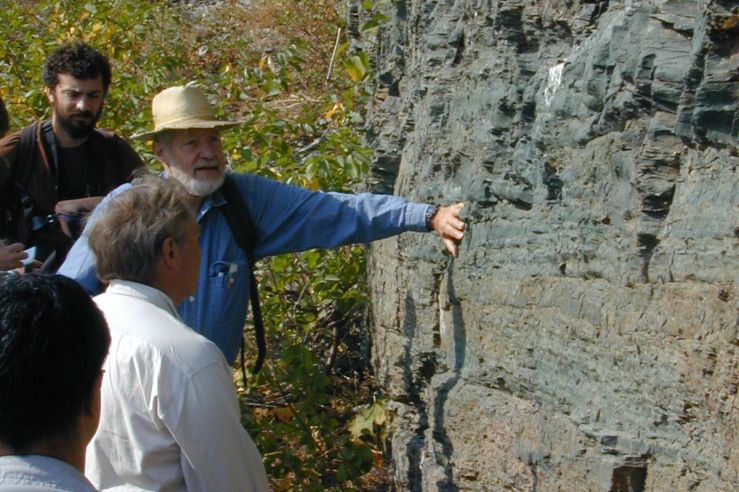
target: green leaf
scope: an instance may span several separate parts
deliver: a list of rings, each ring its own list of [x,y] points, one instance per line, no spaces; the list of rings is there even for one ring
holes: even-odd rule
[[[259,66],[264,53],[254,49],[256,31],[244,28],[240,2],[221,2],[193,24],[187,2],[142,2],[138,0],[83,0],[79,2],[52,0],[29,0],[3,3],[5,23],[0,24],[0,91],[11,110],[12,126],[17,129],[50,113],[40,78],[42,65],[61,39],[81,38],[108,54],[114,73],[100,126],[126,136],[151,128],[151,97],[164,87],[195,81],[207,91],[221,117],[245,119],[245,123],[222,134],[223,147],[238,172],[251,172],[283,182],[351,193],[353,185],[361,181],[372,153],[362,145],[359,135],[368,95],[362,82],[372,75],[368,54],[354,51],[346,41],[337,47],[337,69],[328,85],[325,81],[325,64],[314,55],[332,50],[340,20],[327,13],[324,3],[276,0],[270,24],[268,60]],[[332,490],[353,490],[375,445],[353,443],[346,425],[349,409],[368,399],[367,393],[347,395],[341,385],[346,360],[337,359],[333,374],[326,376],[325,360],[335,337],[327,323],[339,322],[345,331],[359,330],[361,313],[367,302],[364,247],[344,247],[329,251],[313,251],[298,255],[284,255],[259,262],[257,267],[264,320],[270,347],[268,368],[244,381],[235,376],[237,387],[249,397],[242,402],[242,421],[261,449],[271,478],[282,481],[283,490],[325,490],[324,476],[330,477]],[[245,401],[263,401],[270,404],[289,401],[306,428],[293,421],[284,423],[269,413],[270,406],[255,407]],[[366,27],[378,27],[383,19],[374,13],[380,2],[360,0]],[[152,170],[162,169],[148,144],[130,142]],[[358,348],[344,338],[335,357],[357,357]],[[247,360],[252,361],[256,351],[247,328]],[[294,26],[287,40],[280,40],[278,31],[286,24]],[[320,47],[314,39],[301,39],[304,33],[325,36]],[[321,119],[334,105],[341,105],[331,119]],[[320,138],[306,153],[295,152]],[[314,453],[316,441],[322,449]]]
[[[359,82],[364,79],[369,70],[369,62],[366,53],[361,52],[356,55],[349,57],[345,64],[345,67],[349,75],[354,82]]]

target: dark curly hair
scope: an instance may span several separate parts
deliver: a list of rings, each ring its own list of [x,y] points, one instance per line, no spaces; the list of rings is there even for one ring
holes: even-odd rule
[[[103,88],[107,91],[111,81],[111,70],[110,65],[106,57],[83,42],[76,42],[62,45],[53,52],[46,61],[42,75],[45,86],[53,89],[58,83],[58,77],[59,73],[68,74],[79,79],[93,79],[102,76]]]

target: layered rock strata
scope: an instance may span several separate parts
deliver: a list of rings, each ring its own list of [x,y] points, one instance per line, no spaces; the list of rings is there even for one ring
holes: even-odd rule
[[[457,260],[444,255],[437,237],[407,234],[371,247],[372,360],[376,376],[388,395],[392,420],[388,442],[397,490],[484,490],[727,491],[739,489],[739,369],[736,282],[738,275],[737,133],[739,129],[739,12],[736,2],[724,0],[565,1],[469,0],[375,2],[388,19],[376,33],[360,30],[367,15],[359,0],[349,1],[354,42],[371,53],[376,72],[375,96],[368,119],[367,141],[376,151],[371,188],[441,205],[464,200],[468,230]]]

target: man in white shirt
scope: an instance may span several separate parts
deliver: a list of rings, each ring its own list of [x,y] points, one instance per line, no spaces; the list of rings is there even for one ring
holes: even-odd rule
[[[200,266],[199,229],[193,212],[184,201],[185,191],[176,181],[150,177],[138,182],[112,199],[108,208],[91,230],[89,243],[96,257],[96,269],[101,281],[110,282],[106,292],[94,298],[110,325],[112,342],[102,387],[102,410],[99,430],[88,447],[86,474],[101,490],[261,491],[269,489],[266,473],[257,449],[241,424],[239,406],[230,370],[221,352],[214,344],[185,325],[178,316],[175,306],[194,293]]]
[[[47,491],[92,492],[96,490],[83,475],[86,446],[97,428],[100,411],[101,368],[110,344],[110,336],[103,316],[82,288],[67,277],[30,274],[0,279],[0,492],[43,492]]]

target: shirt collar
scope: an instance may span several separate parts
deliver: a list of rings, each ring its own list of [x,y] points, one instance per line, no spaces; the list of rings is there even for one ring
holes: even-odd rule
[[[170,298],[163,292],[153,287],[136,282],[116,279],[111,281],[105,293],[127,296],[143,300],[156,306],[166,311],[179,319],[179,316]]]
[[[197,216],[198,222],[205,215],[213,208],[219,207],[223,206],[226,202],[225,198],[222,194],[219,189],[204,198],[202,202],[199,210]]]

